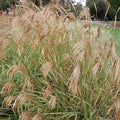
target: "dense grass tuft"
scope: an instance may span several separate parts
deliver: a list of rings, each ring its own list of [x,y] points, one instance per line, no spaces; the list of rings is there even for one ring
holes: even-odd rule
[[[19,115],[19,120],[31,120],[29,119],[38,120],[42,119],[55,120],[74,120],[85,120],[92,119],[90,120],[101,119],[113,119],[114,117],[119,118],[119,94],[120,72],[120,58],[117,56],[114,43],[109,33],[104,34],[100,27],[92,28],[90,16],[88,7],[80,13],[80,17],[81,19],[85,18],[86,19],[83,23],[81,20],[77,21],[72,13],[68,13],[62,8],[58,5],[48,5],[43,8],[37,8],[33,3],[30,7],[26,6],[18,6],[22,7],[22,11],[19,11],[18,15],[13,18],[8,30],[7,34],[5,34],[4,38],[5,39],[1,38],[0,51],[0,69],[2,73],[1,76],[2,84],[4,84],[1,93],[5,95],[3,102],[3,107],[7,108],[11,108],[16,111]]]

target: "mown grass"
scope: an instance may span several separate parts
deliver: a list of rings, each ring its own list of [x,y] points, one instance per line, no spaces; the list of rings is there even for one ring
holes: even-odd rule
[[[119,57],[120,55],[120,29],[111,27],[110,29],[110,27],[106,27],[99,25],[93,25],[93,27],[98,28],[96,27],[100,26],[101,30],[105,31],[103,32],[104,34],[109,35],[105,33],[109,33],[108,32],[110,33],[115,44],[117,54],[118,54]]]
[[[120,57],[120,29],[113,29],[115,28],[111,29],[111,33],[113,37],[114,43],[115,41],[116,51],[117,53]]]

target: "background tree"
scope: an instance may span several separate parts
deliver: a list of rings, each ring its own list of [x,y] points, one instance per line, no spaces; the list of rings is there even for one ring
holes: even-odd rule
[[[76,11],[76,16],[79,16],[80,12],[81,11],[83,7],[81,3],[79,2],[75,5]]]
[[[120,12],[117,13],[117,11],[120,6],[120,1],[118,0],[107,0],[109,1],[105,0],[87,0],[86,3],[86,4],[90,9],[91,14],[94,18],[102,20],[104,20],[107,9],[109,6],[110,3],[110,7],[106,17],[108,20],[114,20],[115,18],[116,13],[118,17],[117,17],[119,21],[120,19]]]
[[[18,3],[20,1],[18,0],[0,0],[0,10],[6,10],[7,12],[8,13],[7,7],[8,8]]]
[[[51,2],[51,3],[55,3],[55,2],[59,1],[59,3],[63,8],[65,4],[65,0],[28,0],[32,2],[33,2],[37,5],[39,6],[42,1],[43,6],[44,5],[45,5]]]
[[[120,6],[120,0],[107,0],[110,2],[111,6],[112,7],[119,8]]]
[[[120,20],[120,10],[118,10],[120,7],[120,0],[108,0],[108,2],[109,2],[111,7],[110,8],[108,15],[112,20],[116,19],[113,17],[117,16],[117,20]]]
[[[106,0],[87,0],[86,6],[87,5],[90,9],[90,10],[92,17],[98,19],[103,20],[107,9],[107,5],[105,1]]]

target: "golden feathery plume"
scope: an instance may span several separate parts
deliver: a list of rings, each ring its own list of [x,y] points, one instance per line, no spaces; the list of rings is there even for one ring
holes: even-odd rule
[[[111,41],[112,53],[113,56],[116,60],[117,56],[115,48],[115,45],[113,41]]]
[[[120,118],[120,97],[118,97],[114,99],[113,102],[114,107],[115,105],[116,112],[115,116],[115,120],[119,120]]]
[[[4,98],[2,105],[3,107],[5,104],[6,108],[8,108],[13,105],[14,100],[15,102],[16,97],[14,96],[8,96]]]
[[[45,100],[49,95],[51,93],[53,89],[50,85],[48,85],[43,94],[43,99]]]
[[[120,81],[120,58],[117,59],[115,74],[115,81]]]
[[[40,114],[36,114],[32,119],[33,120],[42,120],[42,116]]]
[[[23,89],[28,89],[33,88],[33,84],[31,83],[30,78],[28,75],[25,79],[25,83],[23,87]]]
[[[85,8],[81,11],[79,17],[80,15],[80,19],[91,20],[91,18],[90,11],[88,7]]]
[[[9,94],[13,87],[17,86],[18,85],[14,82],[12,81],[10,81],[6,83],[3,87],[1,93],[2,95],[2,93],[6,94],[10,95]]]
[[[41,68],[41,70],[44,76],[46,77],[48,73],[51,69],[53,66],[54,65],[50,62],[47,62],[44,64],[43,65]]]
[[[94,66],[92,70],[93,70],[93,74],[96,75],[99,69],[102,70],[103,66],[103,61],[104,60],[100,59],[98,61]]]
[[[12,72],[11,75],[11,81],[13,78],[15,73],[17,72],[21,72],[23,75],[25,71],[25,66],[20,64],[22,63],[20,61],[18,65],[14,65],[10,67],[7,73],[7,75],[11,74],[9,73]]]
[[[51,96],[50,100],[49,101],[49,106],[52,106],[50,107],[55,108],[56,102],[56,96]]]
[[[31,101],[32,99],[33,98],[29,95],[26,95],[22,93],[18,94],[20,95],[15,99],[14,105],[13,103],[13,108],[16,107],[17,107],[17,108],[18,113],[22,104],[28,101]]]
[[[72,74],[71,74],[69,86],[69,90],[74,96],[77,95],[78,91],[78,82],[80,71],[80,65],[77,65],[74,69]]]
[[[31,120],[32,116],[31,112],[27,111],[24,112],[20,115],[19,120]]]

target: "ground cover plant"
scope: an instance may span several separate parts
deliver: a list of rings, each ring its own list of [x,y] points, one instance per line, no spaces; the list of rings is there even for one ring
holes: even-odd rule
[[[80,19],[87,19],[83,22],[79,21],[79,23],[75,20],[75,16],[71,13],[67,13],[63,8],[58,5],[50,4],[42,8],[38,8],[33,4],[25,6],[18,6],[23,10],[19,9],[18,15],[13,18],[9,27],[3,28],[4,34],[1,30],[0,52],[0,69],[1,73],[0,80],[1,86],[4,85],[1,90],[1,94],[4,95],[4,99],[2,103],[3,108],[9,108],[17,112],[20,120],[75,120],[91,120],[114,119],[119,120],[120,116],[120,106],[119,108],[120,101],[119,94],[120,72],[120,58],[117,56],[114,43],[111,37],[103,33],[99,27],[96,29],[92,29],[90,16],[89,9],[85,8],[80,14]]]

